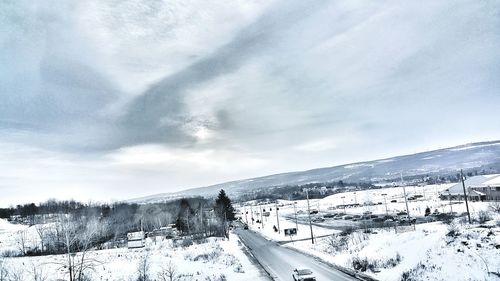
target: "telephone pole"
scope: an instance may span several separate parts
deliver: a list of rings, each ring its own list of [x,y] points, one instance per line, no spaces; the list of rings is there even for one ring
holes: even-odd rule
[[[254,224],[253,209],[253,205],[250,205],[251,213],[251,218],[252,226]]]
[[[468,201],[466,191],[466,187],[465,187],[463,171],[461,170],[460,172],[461,180],[463,188],[464,195],[466,206],[468,217],[469,224],[471,224],[471,219],[468,205]]]
[[[279,221],[278,206],[277,201],[276,199],[275,207],[276,215],[277,223],[278,233],[280,233],[280,226]]]
[[[383,196],[384,200],[385,207],[386,215],[388,215],[388,212],[386,200],[386,195],[388,194],[383,193],[385,194],[380,194]]]
[[[308,216],[310,229],[311,237],[312,244],[314,244],[314,239],[312,226],[311,219],[310,205],[309,202],[308,190],[306,187],[305,191],[306,190],[307,205],[308,211]]]
[[[403,189],[405,201],[407,213],[408,219],[410,218],[409,208],[408,205],[406,192],[405,187],[403,180],[403,177],[401,172],[400,174],[401,178],[401,182]]]
[[[296,229],[298,232],[298,228],[297,213],[296,206],[297,202],[294,202],[293,204],[294,208],[295,218]]]
[[[264,228],[264,222],[263,217],[262,206],[260,205],[259,204],[260,208],[261,222],[262,231]]]

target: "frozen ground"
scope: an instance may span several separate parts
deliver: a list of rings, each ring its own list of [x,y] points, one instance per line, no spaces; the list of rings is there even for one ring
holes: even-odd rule
[[[159,280],[156,275],[171,263],[177,273],[179,280],[266,280],[264,274],[247,256],[244,252],[241,243],[236,235],[230,234],[230,239],[210,238],[202,243],[184,247],[180,246],[175,247],[170,239],[154,242],[148,239],[146,247],[141,249],[128,249],[124,248],[118,249],[94,251],[88,252],[88,259],[95,260],[96,265],[91,273],[94,280],[118,281],[122,280],[127,281],[136,279],[139,264],[146,258],[148,260],[150,276],[155,280]],[[33,280],[31,267],[36,266],[49,281],[68,278],[67,271],[63,266],[66,262],[66,255],[55,255],[51,256],[10,258],[3,258],[4,266],[12,273],[19,273],[23,275],[23,280]],[[10,242],[15,243],[16,231],[24,229],[24,226],[12,225],[1,219],[0,237],[7,248],[0,247],[0,251],[7,249],[17,249]],[[74,258],[78,259],[79,255]]]

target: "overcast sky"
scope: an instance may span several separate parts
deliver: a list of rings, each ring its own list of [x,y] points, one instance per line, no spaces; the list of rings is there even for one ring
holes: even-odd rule
[[[19,0],[0,2],[0,206],[57,198],[119,200],[274,173],[315,168],[410,153],[478,141],[500,139],[500,2],[493,0],[392,1],[212,0],[123,0],[39,1]]]

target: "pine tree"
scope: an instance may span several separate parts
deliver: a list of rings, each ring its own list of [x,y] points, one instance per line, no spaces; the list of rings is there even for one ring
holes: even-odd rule
[[[230,198],[228,197],[223,189],[221,189],[217,198],[215,202],[215,210],[218,217],[222,220],[232,221],[235,220],[235,211],[233,206],[232,205]]]

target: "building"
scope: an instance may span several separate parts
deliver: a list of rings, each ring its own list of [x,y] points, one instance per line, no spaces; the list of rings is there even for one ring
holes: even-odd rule
[[[464,181],[467,193],[467,199],[473,201],[496,201],[500,200],[500,177],[499,173],[494,175],[481,175],[468,178]],[[462,182],[458,182],[458,183],[452,186],[440,194],[441,199],[452,200],[464,200],[464,194]]]
[[[490,179],[482,184],[481,186],[473,187],[473,189],[477,192],[484,194],[485,198],[485,200],[492,201],[500,201],[500,176],[498,176]]]
[[[145,235],[144,231],[141,231],[137,232],[131,232],[127,234],[127,245],[129,249],[136,248],[141,248],[145,246]]]

